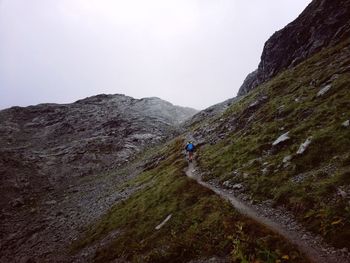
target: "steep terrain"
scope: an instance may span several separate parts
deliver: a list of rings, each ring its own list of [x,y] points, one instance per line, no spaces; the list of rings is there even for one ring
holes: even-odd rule
[[[264,82],[269,80],[284,70],[296,66],[307,58],[325,48],[336,44],[350,37],[350,0],[313,0],[310,4],[299,16],[299,17],[282,29],[273,34],[265,44],[259,65],[257,70],[248,75],[238,92],[238,96],[243,95]]]
[[[202,146],[199,152],[199,167],[204,175],[204,179],[219,185],[223,188],[229,188],[248,202],[267,202],[275,206],[282,206],[292,212],[299,221],[308,229],[320,235],[335,246],[346,251],[350,248],[350,201],[349,161],[350,153],[350,134],[349,130],[350,108],[350,41],[348,40],[333,47],[323,50],[297,66],[283,72],[276,77],[257,88],[231,106],[227,111],[213,119],[194,125],[191,132],[193,136]]]

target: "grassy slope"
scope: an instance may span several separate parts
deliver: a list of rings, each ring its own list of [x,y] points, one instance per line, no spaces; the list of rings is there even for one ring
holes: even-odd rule
[[[213,144],[208,144],[200,149],[200,167],[208,174],[207,178],[218,178],[222,181],[228,180],[245,185],[247,191],[255,200],[274,199],[276,204],[285,204],[310,229],[322,235],[339,247],[350,247],[350,212],[349,201],[337,194],[340,189],[350,189],[350,129],[340,126],[344,121],[350,119],[350,42],[346,41],[335,47],[322,51],[296,67],[285,71],[270,81],[262,85],[235,104],[211,124],[217,127],[213,134],[228,130],[228,122],[233,132],[226,132],[225,138]],[[271,143],[288,130],[291,139],[285,143],[273,148]],[[312,143],[303,155],[296,154],[299,147],[308,137],[312,137]],[[324,96],[316,97],[318,92],[325,84],[331,84],[332,88]],[[282,159],[288,155],[292,156],[291,164],[287,167],[283,166]],[[268,96],[256,107],[249,107],[252,103],[263,96]],[[201,125],[193,128],[193,133],[201,133]],[[261,172],[265,168],[265,173]]]
[[[234,260],[240,262],[253,261],[259,259],[264,262],[284,262],[282,257],[287,255],[294,262],[304,262],[298,252],[280,237],[240,215],[227,203],[208,190],[199,185],[185,176],[184,169],[187,165],[181,153],[183,148],[183,140],[177,139],[161,150],[152,160],[160,160],[157,156],[165,157],[155,166],[148,164],[146,169],[135,179],[127,184],[128,187],[144,185],[144,187],[128,199],[117,204],[82,236],[73,246],[73,251],[77,252],[83,248],[101,241],[110,233],[118,230],[119,234],[97,250],[95,257],[95,262],[107,262],[117,258],[123,258],[135,262],[183,262],[196,258],[206,258],[215,255],[220,257],[229,255]],[[159,230],[154,229],[168,214],[172,214],[172,218]]]

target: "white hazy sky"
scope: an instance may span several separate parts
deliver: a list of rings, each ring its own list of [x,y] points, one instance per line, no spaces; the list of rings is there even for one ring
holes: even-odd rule
[[[272,34],[296,18],[311,1],[306,0],[135,0],[0,0],[0,109],[16,105],[24,106],[47,102],[65,103],[89,96],[104,93],[110,94],[121,93],[137,98],[156,96],[176,104],[201,109],[235,96],[246,75],[258,66],[264,43]]]

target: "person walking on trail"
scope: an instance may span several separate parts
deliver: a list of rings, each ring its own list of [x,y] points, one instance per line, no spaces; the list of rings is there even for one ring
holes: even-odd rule
[[[189,141],[186,146],[185,149],[188,153],[188,158],[189,162],[192,162],[193,158],[193,153],[195,149],[195,145],[190,141]]]

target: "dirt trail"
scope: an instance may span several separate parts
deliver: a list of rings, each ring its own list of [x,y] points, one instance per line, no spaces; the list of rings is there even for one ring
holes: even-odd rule
[[[284,225],[261,214],[253,207],[245,203],[236,197],[231,193],[206,182],[202,181],[201,177],[195,169],[194,163],[189,163],[188,169],[186,171],[187,176],[197,181],[201,185],[211,190],[224,199],[229,201],[236,210],[250,218],[262,224],[273,231],[281,235],[294,245],[307,257],[309,261],[316,263],[343,263],[350,262],[349,258],[335,253],[330,255],[327,251],[329,251],[329,248],[316,242],[311,242],[311,239],[306,240],[302,237],[305,235],[305,231],[291,231]]]

